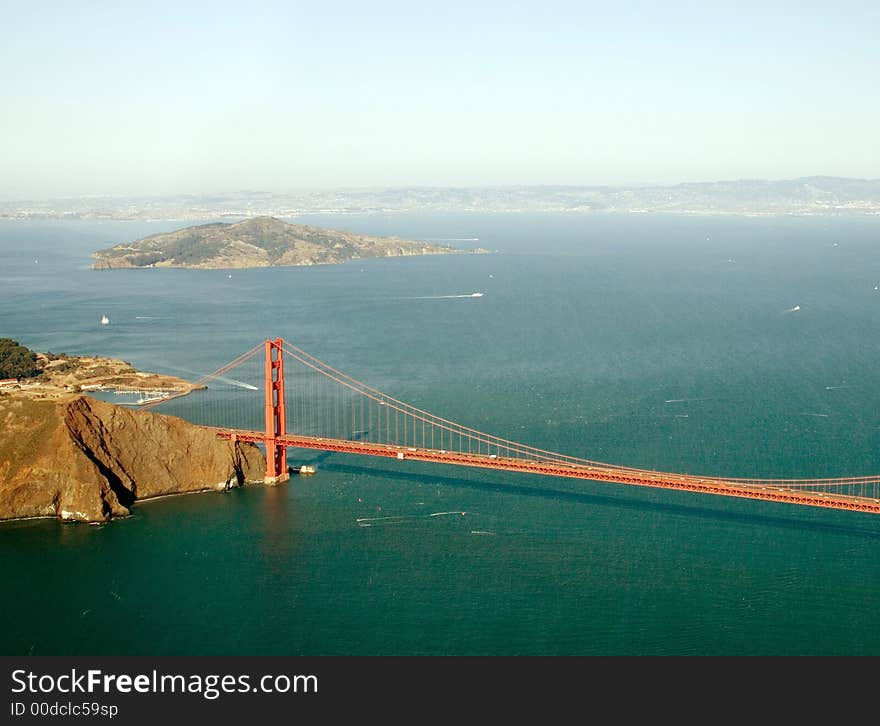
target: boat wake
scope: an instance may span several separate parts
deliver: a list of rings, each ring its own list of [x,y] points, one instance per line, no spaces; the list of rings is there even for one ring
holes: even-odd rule
[[[401,298],[399,299],[410,300],[429,300],[452,299],[477,298],[482,297],[484,294],[480,292],[475,292],[468,294],[447,295],[431,296],[421,296]]]
[[[261,390],[257,386],[234,379],[222,376],[214,376],[213,379],[234,386],[254,391]],[[199,378],[203,378],[205,375],[190,369],[173,366],[166,366],[166,367],[193,375]]]
[[[260,390],[258,387],[247,383],[224,377],[220,376],[215,376],[214,380],[218,380],[229,384],[235,386],[243,388],[247,390],[257,391]]]
[[[444,512],[438,512],[422,515],[398,515],[378,517],[365,517],[356,519],[356,523],[361,527],[369,527],[377,525],[399,524],[409,521],[455,515],[463,516],[467,515],[465,511],[446,511]]]

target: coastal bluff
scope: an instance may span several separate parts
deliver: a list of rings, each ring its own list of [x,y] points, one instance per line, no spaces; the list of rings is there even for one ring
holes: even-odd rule
[[[104,522],[128,515],[135,501],[167,495],[212,490],[224,490],[251,482],[263,482],[266,463],[262,451],[254,444],[219,440],[212,432],[175,417],[110,404],[82,395],[52,400],[9,394],[0,396],[0,520],[55,516],[63,520],[83,522]]]

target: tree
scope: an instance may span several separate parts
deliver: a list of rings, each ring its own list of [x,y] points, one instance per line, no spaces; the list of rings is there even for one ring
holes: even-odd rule
[[[37,366],[37,357],[35,353],[14,340],[7,338],[0,338],[0,379],[9,378],[25,378],[37,376],[40,372]]]

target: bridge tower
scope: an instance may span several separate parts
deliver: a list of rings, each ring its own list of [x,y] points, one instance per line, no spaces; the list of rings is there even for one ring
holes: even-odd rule
[[[267,466],[265,480],[268,485],[287,481],[289,477],[286,446],[277,442],[277,438],[286,434],[285,392],[283,358],[283,339],[265,340],[265,442]]]

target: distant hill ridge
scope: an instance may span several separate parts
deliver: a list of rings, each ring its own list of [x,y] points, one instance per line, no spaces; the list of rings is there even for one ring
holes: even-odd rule
[[[94,252],[93,269],[164,267],[214,269],[329,264],[338,264],[350,259],[460,253],[472,251],[391,237],[379,237],[284,222],[274,217],[261,216],[234,223],[212,223],[187,227],[173,232],[152,235],[132,243],[126,243]]]
[[[110,196],[36,200],[0,201],[0,219],[67,219],[172,220],[237,219],[261,216],[288,218],[310,213],[333,214],[379,214],[451,212],[570,212],[655,213],[741,215],[880,215],[880,180],[816,175],[791,179],[737,179],[669,184],[592,185],[574,184],[495,186],[422,186],[310,189],[286,192],[258,191],[233,191],[209,194],[115,197]]]

